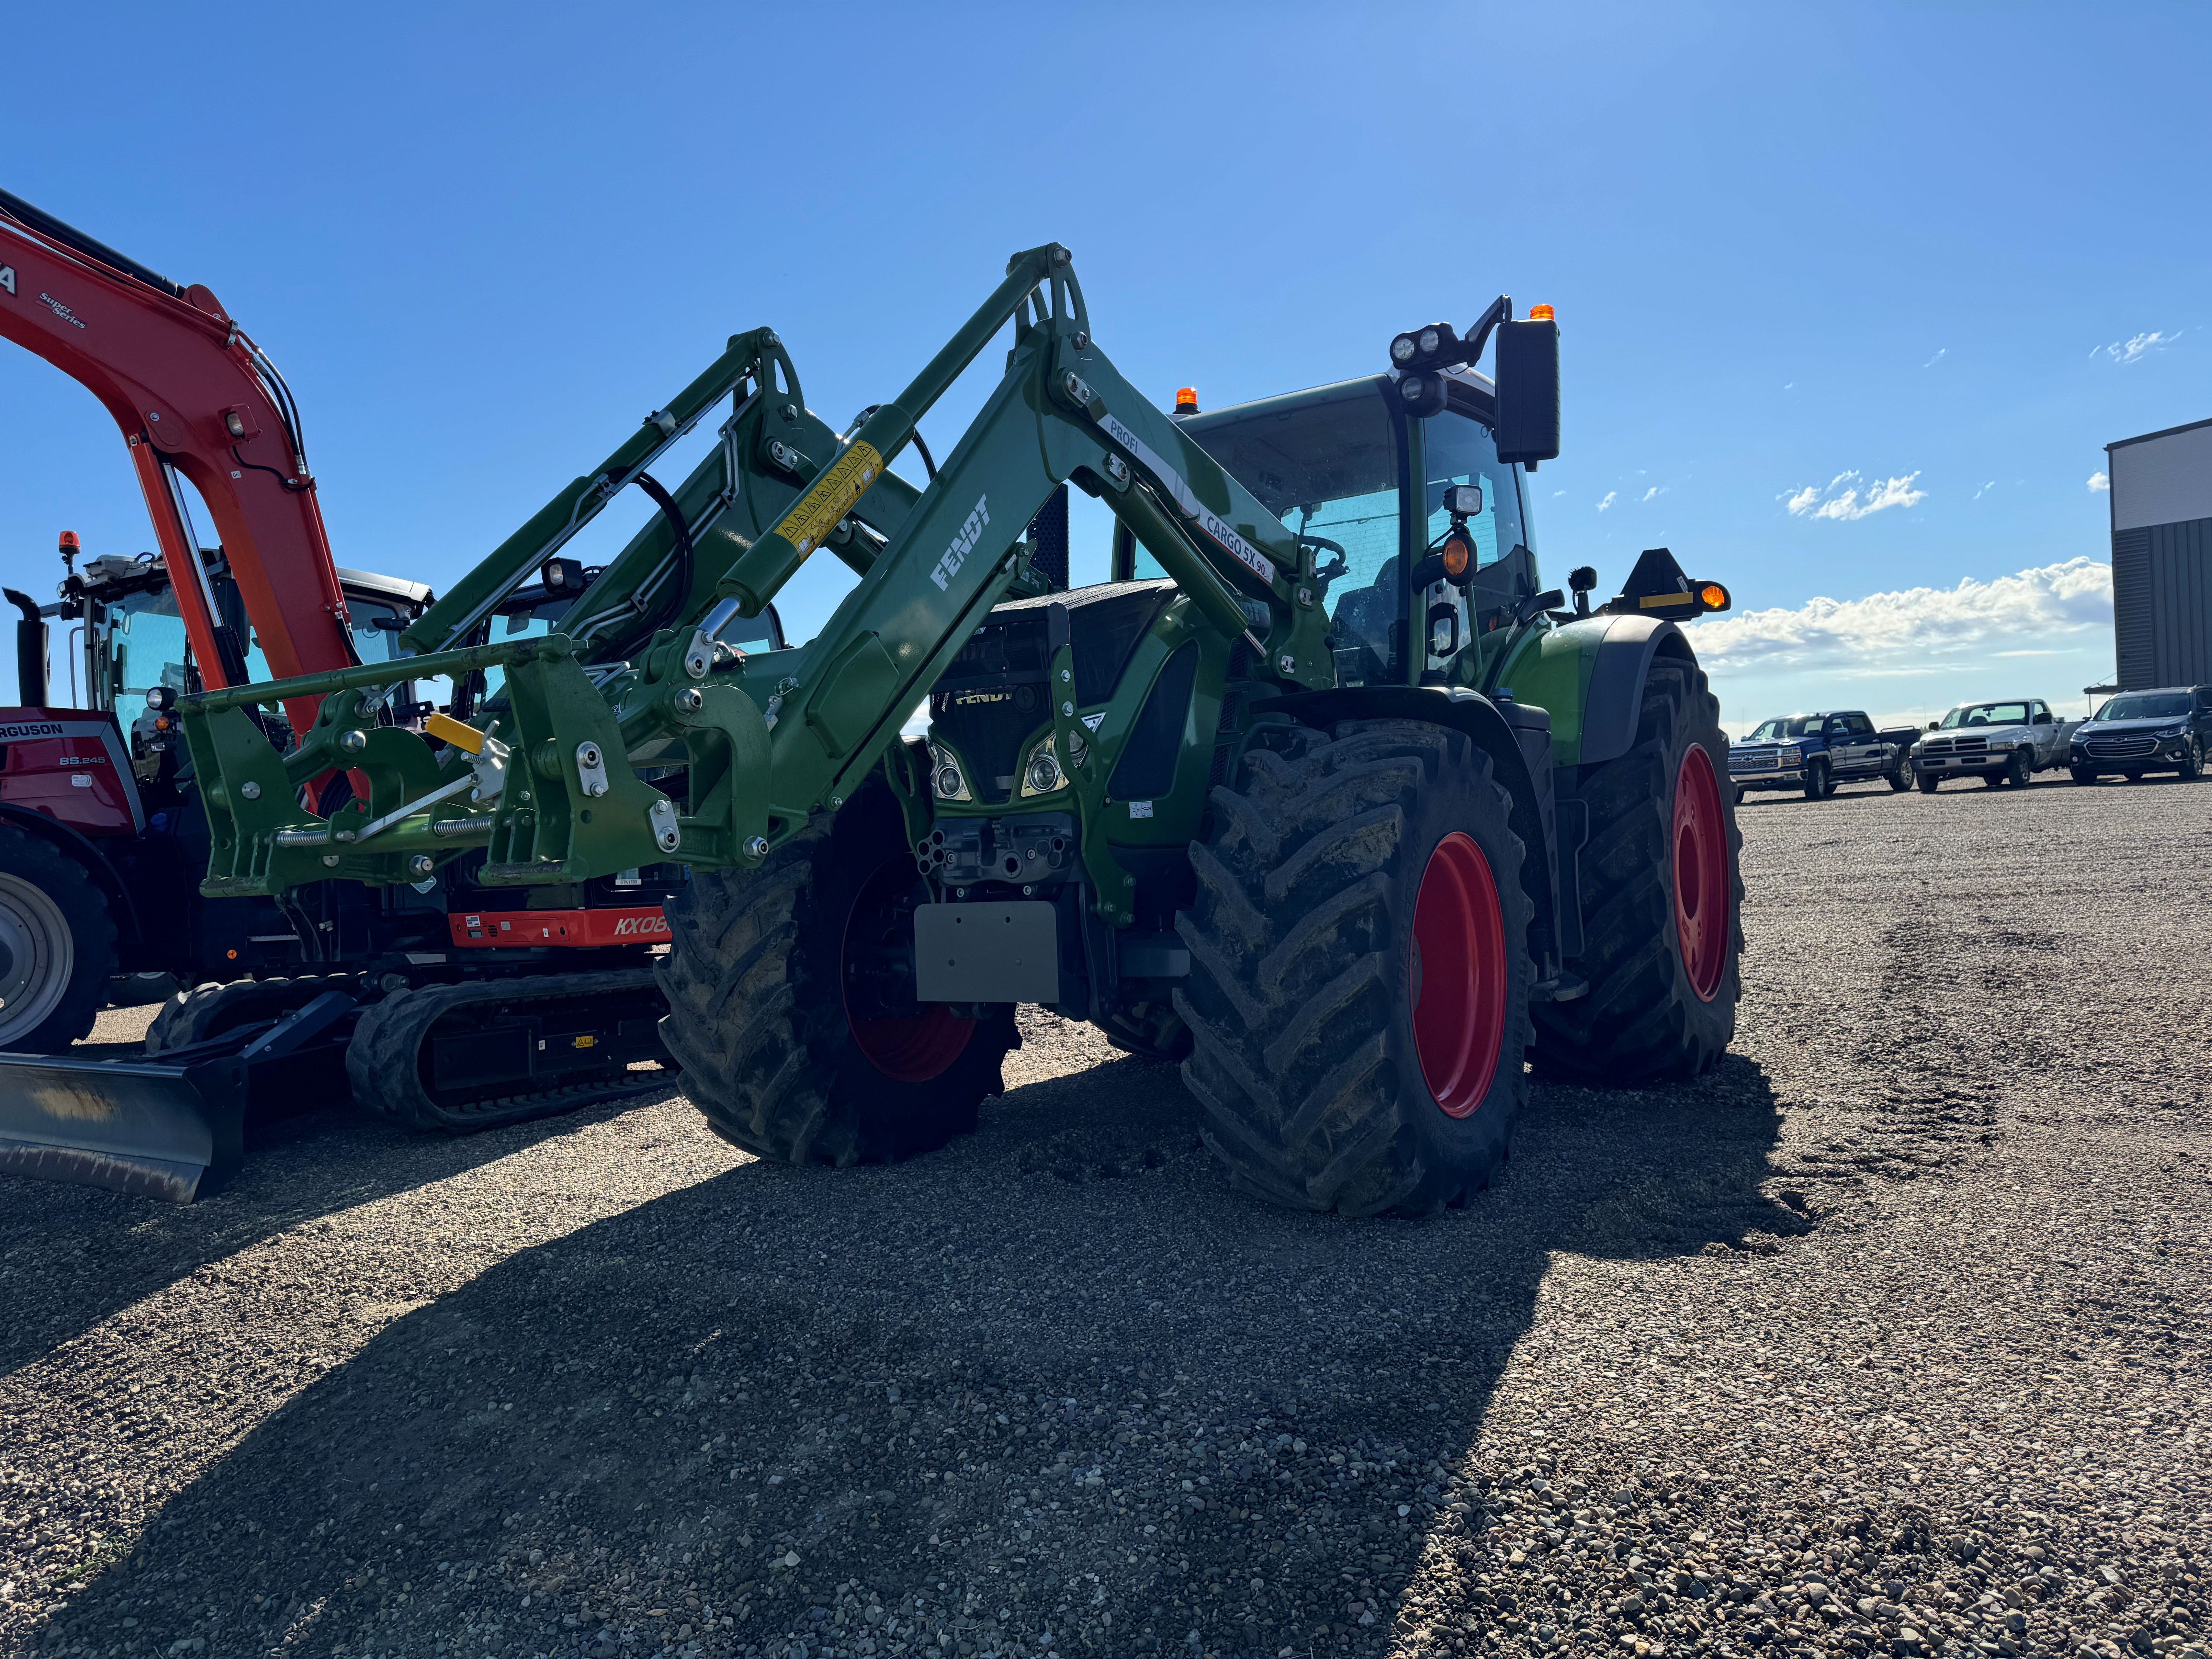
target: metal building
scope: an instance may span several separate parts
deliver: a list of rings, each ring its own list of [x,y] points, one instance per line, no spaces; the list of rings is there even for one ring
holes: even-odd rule
[[[2212,419],[2122,441],[2107,446],[2118,681],[2125,689],[2212,684]]]

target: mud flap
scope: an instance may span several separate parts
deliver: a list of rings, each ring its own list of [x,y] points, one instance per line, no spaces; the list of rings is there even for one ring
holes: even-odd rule
[[[99,1060],[0,1054],[0,1172],[96,1187],[187,1204],[221,1188],[240,1167],[247,1124],[348,1097],[343,1059],[345,1038],[360,1006],[344,992],[328,992],[272,1023],[252,1025],[148,1060]]]

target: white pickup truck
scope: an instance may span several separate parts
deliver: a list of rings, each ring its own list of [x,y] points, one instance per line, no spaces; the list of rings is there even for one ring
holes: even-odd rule
[[[2024,787],[2033,774],[2067,763],[2069,739],[2079,721],[2060,721],[2042,699],[1960,704],[1929,726],[1912,750],[1911,764],[1920,791],[1933,794],[1948,778],[1980,776],[1986,786]]]

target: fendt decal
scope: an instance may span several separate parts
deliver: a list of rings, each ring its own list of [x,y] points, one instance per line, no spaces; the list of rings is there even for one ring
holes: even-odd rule
[[[982,531],[989,523],[987,495],[979,495],[978,501],[937,564],[929,573],[930,578],[941,592],[947,591],[950,580],[956,576],[980,538]]]
[[[12,266],[0,264],[0,289],[3,289],[11,298],[17,295],[17,284],[16,273]]]

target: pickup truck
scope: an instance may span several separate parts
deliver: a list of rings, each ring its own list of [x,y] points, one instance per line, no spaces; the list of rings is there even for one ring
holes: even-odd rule
[[[1982,777],[1985,786],[2024,787],[2033,774],[2067,763],[2071,735],[2081,722],[2060,722],[2043,700],[2018,699],[1960,705],[1929,726],[1913,751],[1912,764],[1921,792],[1933,794],[1947,779],[1972,775]]]
[[[1907,758],[1919,732],[1911,726],[1877,730],[1864,711],[1849,710],[1796,715],[1764,720],[1745,740],[1730,745],[1729,770],[1738,804],[1753,789],[1801,788],[1808,799],[1825,799],[1843,783],[1887,781],[1893,791],[1904,791],[1912,785]]]

